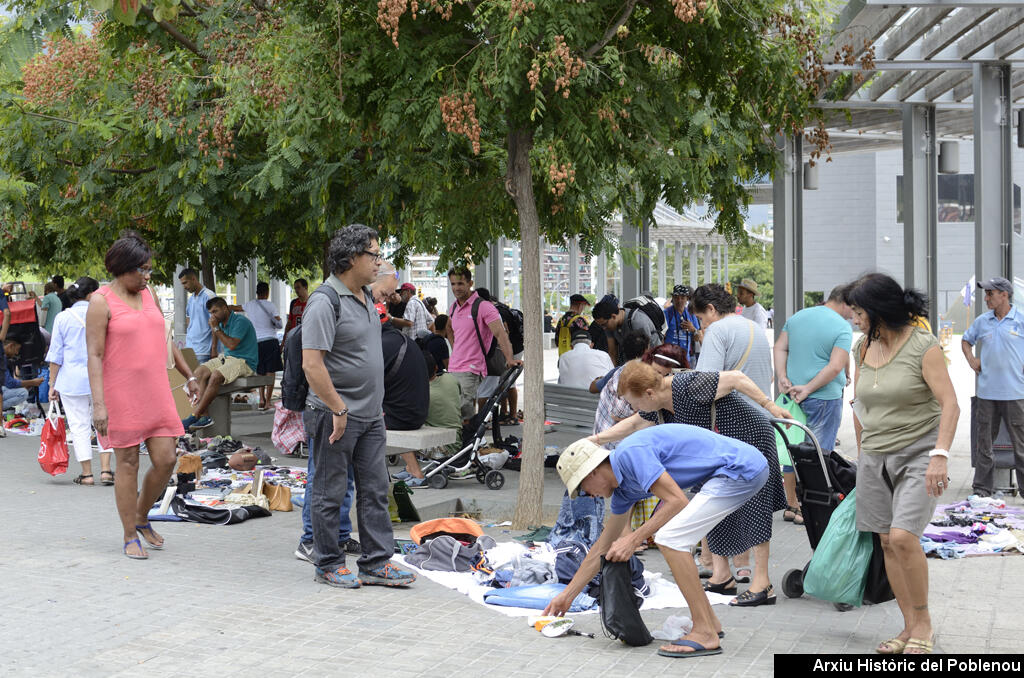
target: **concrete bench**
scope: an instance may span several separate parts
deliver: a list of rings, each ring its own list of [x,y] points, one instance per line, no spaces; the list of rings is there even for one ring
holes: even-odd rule
[[[236,392],[247,391],[263,386],[272,385],[275,377],[269,375],[265,376],[254,375],[247,377],[242,377],[229,384],[223,385],[219,388],[217,397],[213,400],[208,409],[207,413],[215,422],[203,431],[203,436],[222,436],[231,435],[231,395]]]
[[[593,430],[595,416],[599,400],[599,394],[590,393],[587,389],[565,386],[550,382],[545,382],[544,387],[545,418],[558,422],[562,425],[589,432]]]
[[[386,455],[397,455],[408,452],[429,449],[435,447],[456,443],[458,431],[455,429],[426,426],[413,430],[387,430]]]

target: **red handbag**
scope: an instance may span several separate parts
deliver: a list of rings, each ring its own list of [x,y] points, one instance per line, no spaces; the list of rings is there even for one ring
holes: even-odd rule
[[[68,447],[64,420],[57,402],[51,400],[46,419],[41,435],[41,442],[38,457],[38,461],[42,469],[53,477],[67,472],[69,458]]]

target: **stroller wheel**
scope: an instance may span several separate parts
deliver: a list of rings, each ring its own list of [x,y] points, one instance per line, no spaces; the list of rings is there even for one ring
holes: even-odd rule
[[[486,472],[485,479],[486,486],[490,489],[495,490],[501,489],[503,487],[505,480],[504,476],[500,471],[494,470]]]
[[[389,466],[393,466],[397,465],[399,460],[398,455],[387,455],[386,461]]]
[[[486,476],[488,472],[486,468],[478,468],[475,474],[476,479],[479,483],[484,484],[486,480]]]
[[[786,572],[783,579],[782,586],[784,595],[789,598],[800,598],[803,594],[803,571],[799,569],[793,569]]]
[[[431,476],[429,480],[429,486],[434,489],[444,489],[448,484],[448,478],[446,474],[442,472],[443,473],[437,473]]]

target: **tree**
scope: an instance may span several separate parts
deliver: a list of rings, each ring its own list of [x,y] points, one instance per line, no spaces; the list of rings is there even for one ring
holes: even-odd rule
[[[476,259],[496,236],[518,237],[522,244],[527,400],[522,483],[514,524],[521,526],[539,523],[542,485],[543,427],[539,238],[556,243],[578,236],[585,252],[605,248],[603,226],[616,208],[636,223],[649,214],[660,197],[679,209],[701,199],[717,212],[717,229],[733,236],[741,231],[741,208],[750,201],[742,181],[774,171],[773,133],[802,131],[817,90],[812,26],[777,0],[745,0],[728,4],[690,0],[591,0],[583,3],[534,0],[395,0],[365,1],[311,0],[295,3],[320,51],[337,54],[339,95],[350,118],[379,134],[382,175],[411,190],[392,215],[403,247],[438,251],[446,261]]]

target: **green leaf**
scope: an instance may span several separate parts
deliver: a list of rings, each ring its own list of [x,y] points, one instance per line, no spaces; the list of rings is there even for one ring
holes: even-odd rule
[[[142,0],[113,0],[112,7],[112,15],[114,19],[126,25],[134,26],[141,7]]]

